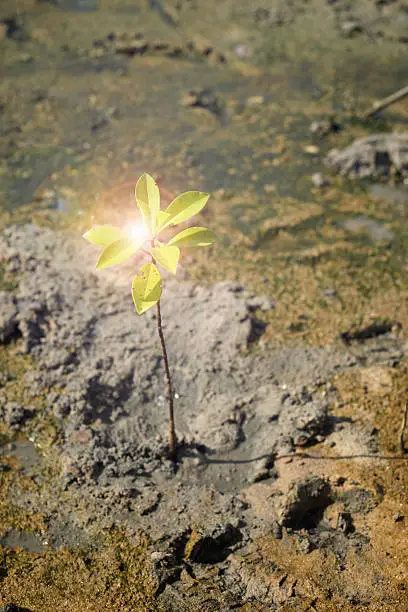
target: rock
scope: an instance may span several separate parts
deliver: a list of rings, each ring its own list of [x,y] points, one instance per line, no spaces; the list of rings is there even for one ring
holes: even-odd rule
[[[254,106],[258,106],[263,104],[265,100],[264,101],[264,96],[260,96],[256,95],[258,96],[250,96],[247,100],[247,106],[251,107]]]
[[[191,90],[184,96],[183,100],[183,104],[187,106],[203,108],[209,110],[213,115],[219,116],[224,113],[224,105],[218,96],[208,89],[202,89],[198,90]]]
[[[362,33],[363,32],[363,28],[361,24],[357,21],[355,20],[349,20],[341,23],[340,28],[341,33],[346,37],[350,37],[349,38]]]
[[[397,172],[403,177],[408,176],[408,134],[385,133],[374,135],[356,140],[348,147],[342,150],[334,149],[329,152],[325,160],[326,165],[333,168],[343,176],[353,179],[360,178],[368,178],[375,179],[381,177],[390,177],[392,171]]]
[[[329,118],[331,119],[316,120],[311,123],[309,128],[311,133],[316,135],[323,136],[333,132],[337,132],[340,130],[340,126],[335,122],[333,118]]]
[[[307,396],[286,396],[282,402],[284,408],[279,418],[280,425],[284,426],[287,432],[290,433],[290,439],[294,446],[306,446],[317,442],[317,436],[324,435],[327,423],[327,403],[323,401],[315,400]]]
[[[275,521],[272,524],[271,528],[271,532],[272,536],[276,539],[282,539],[283,535],[282,525],[279,522]]]
[[[310,125],[309,129],[312,134],[319,134],[324,135],[330,132],[330,123],[326,120],[322,120],[324,121],[313,121]]]
[[[327,186],[331,184],[330,183],[326,177],[321,172],[317,172],[312,175],[311,178],[313,185],[318,188],[322,188]]]
[[[280,513],[280,521],[281,525],[298,530],[303,528],[307,529],[316,525],[324,509],[332,503],[332,497],[331,488],[329,482],[317,476],[309,476],[302,480],[298,480],[292,483],[288,492],[284,497],[284,501]]]
[[[307,145],[303,147],[303,151],[308,154],[311,155],[316,155],[320,152],[320,148],[318,146],[314,145]]]
[[[242,59],[246,59],[252,56],[253,52],[252,48],[247,44],[238,44],[234,47],[234,51],[239,58]]]
[[[156,551],[150,554],[153,565],[152,571],[151,571],[156,590],[155,595],[158,596],[163,592],[167,585],[172,584],[178,580],[184,567],[184,563],[180,562],[174,554],[163,552],[156,552]]]
[[[317,548],[316,544],[309,538],[307,533],[305,533],[298,536],[296,542],[297,548],[300,553],[305,555],[310,553],[311,552]]]
[[[336,528],[342,532],[346,535],[353,533],[355,529],[352,517],[349,512],[339,512],[337,519],[337,523]]]
[[[404,521],[405,516],[402,514],[398,513],[393,516],[393,520],[396,524],[397,523]]]
[[[266,184],[265,183],[264,188],[265,193],[269,194],[270,193],[275,193],[277,190],[276,185],[272,184]]]
[[[199,563],[216,563],[225,560],[227,556],[231,553],[230,547],[242,540],[242,535],[239,529],[229,523],[225,525],[219,525],[214,529],[208,532],[202,531],[193,531],[186,545],[185,552],[185,558],[189,561]]]

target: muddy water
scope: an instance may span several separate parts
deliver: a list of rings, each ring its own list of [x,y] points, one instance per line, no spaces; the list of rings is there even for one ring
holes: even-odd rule
[[[315,329],[321,306],[327,310],[332,304],[320,292],[333,291],[341,297],[334,300],[349,324],[354,310],[365,308],[366,288],[353,287],[357,304],[347,312],[349,286],[361,269],[368,266],[374,275],[369,284],[393,286],[393,278],[384,278],[383,259],[400,275],[405,251],[406,219],[403,206],[393,206],[384,193],[378,198],[367,197],[366,186],[346,184],[327,174],[322,162],[327,151],[377,130],[405,130],[408,121],[407,106],[403,102],[386,111],[378,121],[364,122],[355,118],[377,98],[398,89],[406,75],[406,47],[402,29],[407,17],[400,2],[377,8],[362,0],[351,10],[345,2],[271,3],[267,8],[245,3],[146,2],[63,0],[48,2],[25,1],[1,4],[3,79],[0,88],[2,128],[1,205],[7,220],[21,208],[20,221],[39,210],[55,224],[68,215],[77,231],[86,228],[93,213],[97,220],[109,219],[113,210],[125,218],[134,211],[133,184],[144,170],[156,177],[166,199],[183,190],[202,189],[213,193],[205,222],[219,230],[220,240],[212,255],[197,255],[196,265],[190,265],[190,274],[200,279],[235,278],[250,284],[281,298],[274,316],[278,321],[274,337],[281,335],[281,316],[290,319],[288,337],[307,336],[317,342],[332,337],[329,324],[320,332]],[[310,133],[311,122],[331,117],[340,129],[324,137]],[[311,325],[298,322],[306,313],[297,296],[299,284],[312,306]],[[328,183],[323,189],[314,186],[311,175],[323,171]],[[353,216],[370,217],[354,231]],[[372,218],[378,227],[373,236]],[[381,235],[396,239],[375,240]]]
[[[38,3],[27,0],[15,7],[3,3],[1,18],[15,21],[13,32],[9,25],[2,42],[4,76],[1,90],[5,154],[4,171],[4,207],[11,208],[32,201],[40,188],[64,186],[80,192],[88,204],[110,186],[134,180],[143,169],[159,176],[162,185],[173,192],[190,185],[214,191],[220,188],[245,193],[246,205],[256,204],[259,219],[275,214],[274,201],[285,195],[307,201],[314,198],[310,191],[310,174],[321,169],[321,158],[327,149],[353,137],[353,129],[347,125],[346,134],[316,143],[309,132],[310,121],[320,115],[364,108],[377,96],[397,89],[405,72],[405,43],[397,43],[389,21],[396,13],[374,10],[366,16],[366,3],[360,2],[354,15],[325,7],[323,2],[292,3],[290,10],[277,1],[264,13],[255,3],[223,3],[222,8],[184,3],[145,3],[141,5],[119,1],[62,0]],[[222,111],[184,106],[183,99],[190,90],[209,89]],[[142,55],[116,53],[121,35],[144,37],[148,47]],[[339,29],[347,19],[363,24],[349,39]],[[154,47],[160,42],[170,45],[164,53]],[[396,114],[395,123],[403,125],[407,118]],[[316,24],[316,20],[324,24],[324,35]],[[236,221],[240,211],[234,209],[231,214]]]

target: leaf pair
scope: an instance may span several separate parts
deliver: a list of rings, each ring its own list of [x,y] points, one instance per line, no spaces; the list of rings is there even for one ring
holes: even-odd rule
[[[160,209],[160,193],[157,184],[151,176],[145,173],[141,176],[136,185],[135,192],[136,201],[140,209],[145,226],[151,234],[151,236],[155,236],[161,231],[169,226],[173,226],[186,221],[193,216],[199,213],[205,206],[209,198],[209,194],[204,193],[197,191],[186,192],[176,197],[163,212]]]
[[[141,274],[135,276],[132,285],[132,296],[138,314],[141,315],[157,303],[161,296],[162,291],[161,284],[161,276],[159,271],[155,265],[151,263],[141,266]]]
[[[141,213],[145,234],[134,238],[127,230],[109,225],[96,226],[82,235],[88,241],[104,248],[95,267],[99,269],[123,262],[134,254],[147,243],[146,247],[152,258],[152,263],[142,266],[140,276],[136,275],[132,285],[132,295],[138,314],[142,314],[159,301],[161,294],[161,276],[155,262],[175,275],[180,254],[180,247],[190,247],[209,246],[215,242],[216,236],[210,229],[201,227],[192,227],[184,230],[175,236],[166,244],[160,242],[156,239],[162,230],[186,221],[203,209],[209,198],[208,194],[196,191],[186,192],[175,198],[164,211],[160,211],[160,193],[157,184],[149,174],[143,174],[138,181],[135,190],[136,200]]]

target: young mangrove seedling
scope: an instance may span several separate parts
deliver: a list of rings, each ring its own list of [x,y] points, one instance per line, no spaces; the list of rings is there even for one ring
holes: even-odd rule
[[[217,236],[210,229],[202,227],[190,227],[173,236],[166,244],[159,241],[158,237],[163,230],[187,221],[203,209],[209,198],[209,194],[196,191],[185,192],[174,199],[164,211],[160,210],[160,194],[158,186],[152,177],[146,173],[141,176],[136,185],[135,192],[136,201],[141,213],[141,223],[127,226],[121,228],[110,225],[97,225],[82,235],[87,241],[104,248],[95,267],[100,269],[120,263],[142,250],[150,255],[152,261],[141,266],[140,273],[135,276],[132,283],[132,296],[137,313],[141,315],[155,305],[157,309],[157,326],[160,339],[167,385],[169,413],[169,447],[171,459],[176,462],[176,440],[172,384],[165,341],[163,333],[160,305],[162,290],[162,279],[157,264],[175,275],[180,254],[180,247],[192,247],[209,246],[215,242]]]

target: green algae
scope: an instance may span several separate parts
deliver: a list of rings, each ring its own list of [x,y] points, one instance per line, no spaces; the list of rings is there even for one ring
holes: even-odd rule
[[[122,530],[115,529],[106,535],[98,551],[85,551],[73,548],[69,549],[62,547],[56,550],[50,550],[40,555],[17,550],[0,549],[2,578],[0,590],[2,602],[11,601],[27,607],[34,612],[45,612],[55,610],[66,610],[72,612],[83,610],[86,603],[86,609],[95,612],[100,610],[119,609],[128,612],[136,610],[158,610],[164,609],[155,600],[155,584],[150,572],[147,551],[148,541],[142,536],[132,542]]]

